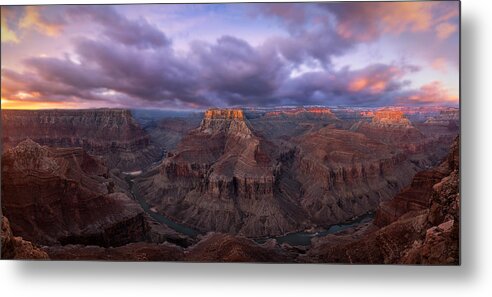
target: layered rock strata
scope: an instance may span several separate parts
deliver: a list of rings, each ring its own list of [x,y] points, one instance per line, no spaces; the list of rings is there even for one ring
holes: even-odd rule
[[[230,232],[258,236],[273,234],[281,234],[293,228],[295,221],[283,216],[283,206],[274,195],[275,171],[275,164],[267,152],[269,146],[251,131],[242,110],[208,110],[205,115],[200,127],[189,133],[178,146],[176,153],[164,160],[162,164],[142,177],[136,180],[137,191],[166,215],[204,231]]]
[[[66,244],[71,243],[92,244],[105,246],[120,245],[130,242],[146,240],[148,228],[144,214],[140,206],[117,188],[113,179],[109,175],[109,170],[98,160],[85,153],[81,148],[51,148],[40,145],[29,139],[4,153],[2,160],[2,212],[9,218],[13,232],[27,240],[41,244]]]
[[[27,138],[43,145],[54,147],[81,147],[90,154],[103,157],[110,168],[118,168],[124,170],[139,170],[157,160],[161,157],[161,151],[151,143],[149,137],[133,118],[130,110],[114,109],[95,109],[91,110],[6,110],[2,111],[3,144],[5,149],[16,145]]]
[[[176,150],[158,166],[136,180],[136,188],[139,194],[162,213],[169,217],[204,231],[226,232],[254,237],[280,235],[305,228],[342,222],[376,209],[380,202],[391,198],[403,187],[408,185],[418,168],[402,154],[383,144],[361,134],[328,126],[291,138],[283,145],[281,141],[268,141],[253,130],[252,125],[241,110],[213,110],[206,111],[200,127],[192,131],[182,139]]]
[[[315,240],[314,244],[309,253],[310,259],[315,262],[365,263],[434,264],[443,264],[454,265],[459,264],[459,232],[460,216],[459,207],[460,203],[459,182],[459,139],[454,144],[449,155],[436,170],[438,175],[444,173],[444,177],[437,181],[431,188],[425,187],[429,193],[425,193],[425,197],[429,197],[426,207],[419,210],[409,208],[394,221],[383,227],[364,235],[354,236],[332,236]],[[404,200],[411,201],[411,196],[401,193],[395,199],[400,201]],[[387,210],[383,208],[378,215],[386,217]],[[420,187],[418,176],[412,185],[416,187]],[[408,188],[403,192],[409,192]],[[421,201],[420,205],[426,204]],[[397,203],[389,205],[396,206]]]
[[[14,236],[10,227],[10,223],[6,217],[2,217],[1,230],[1,259],[12,259],[35,260],[44,260],[48,259],[48,254],[44,251],[30,242],[22,239],[24,238]]]

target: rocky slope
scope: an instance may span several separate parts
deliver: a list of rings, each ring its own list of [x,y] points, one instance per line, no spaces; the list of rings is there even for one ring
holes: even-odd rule
[[[27,138],[44,145],[55,147],[81,147],[90,154],[102,156],[110,168],[119,168],[123,170],[139,170],[159,159],[161,151],[151,143],[149,137],[133,118],[130,110],[112,109],[94,109],[92,110],[38,110],[34,111],[24,110],[6,110],[2,111],[3,136],[2,137],[4,148],[12,147]]]
[[[107,168],[98,160],[85,153],[81,148],[51,148],[40,145],[29,139],[20,143],[15,147],[6,151],[2,157],[2,212],[9,218],[13,232],[27,240],[41,244],[60,244],[74,243],[93,244],[105,246],[118,245],[146,239],[148,227],[142,210],[139,205],[118,189]]]
[[[288,138],[298,136],[304,133],[314,131],[328,125],[334,126],[343,124],[329,108],[319,108],[287,108],[269,111],[259,116],[256,114],[250,112],[251,116],[249,120],[250,123],[255,132],[265,138],[273,141],[277,138],[288,139]]]
[[[410,153],[416,153],[424,150],[423,147],[425,139],[424,135],[412,125],[410,121],[405,117],[401,111],[376,111],[374,116],[370,122],[362,120],[354,124],[349,130],[361,133],[372,139],[374,139],[382,143],[398,147]]]
[[[273,234],[281,234],[293,228],[295,222],[282,214],[287,211],[282,203],[274,196],[275,170],[275,162],[269,156],[269,145],[252,132],[242,110],[209,110],[205,114],[200,127],[189,133],[178,146],[176,152],[163,161],[161,165],[149,172],[141,178],[136,180],[137,190],[149,203],[157,206],[158,210],[170,217],[204,231],[212,231],[239,233],[254,236]]]
[[[179,261],[202,262],[291,262],[295,261],[295,256],[284,250],[273,241],[260,245],[246,238],[224,234],[211,233],[206,235],[195,245],[186,249],[166,243],[162,244],[148,243],[131,243],[123,246],[106,248],[94,246],[73,245],[44,247],[43,249],[51,259],[60,260],[96,260],[141,261]]]
[[[130,243],[122,246],[114,247],[87,246],[81,245],[52,246],[44,247],[44,251],[48,254],[49,258],[55,260],[97,260],[120,261],[182,261],[184,255],[183,251],[180,247],[165,243],[160,244],[152,243],[139,242],[137,243]]]
[[[254,237],[278,235],[307,228],[339,223],[376,209],[380,202],[391,198],[402,188],[408,185],[419,168],[404,155],[390,147],[359,133],[338,129],[332,126],[322,126],[286,140],[266,138],[257,132],[241,110],[221,110],[213,109],[206,112],[200,126],[183,138],[176,150],[158,166],[136,180],[137,191],[152,205],[156,206],[158,211],[176,220],[204,231],[226,232]],[[327,114],[334,119],[330,111],[323,111],[323,118]]]
[[[155,143],[161,148],[166,151],[173,151],[180,142],[182,138],[192,130],[198,127],[201,121],[201,117],[193,116],[195,115],[184,118],[167,118],[160,120],[153,125],[149,125],[149,126],[145,128],[151,138],[151,140]]]
[[[246,238],[235,236],[228,234],[219,234],[211,233],[206,235],[203,239],[186,253],[185,260],[197,262],[293,262],[293,257],[289,253],[282,249],[273,241],[260,245]]]
[[[48,259],[48,254],[44,251],[30,242],[24,240],[20,237],[17,237],[13,235],[8,219],[4,216],[2,217],[1,230],[1,259],[28,259],[43,260]]]
[[[308,254],[312,261],[317,262],[368,263],[432,264],[459,264],[459,224],[460,220],[459,209],[460,202],[459,185],[459,140],[456,140],[448,157],[433,172],[429,171],[425,174],[433,176],[435,182],[432,187],[425,186],[426,192],[423,196],[428,198],[426,203],[420,200],[417,207],[406,207],[408,211],[402,214],[397,218],[390,216],[391,223],[375,231],[360,234],[354,233],[317,239]],[[417,176],[410,188],[405,190],[395,198],[396,202],[387,204],[379,211],[378,216],[387,217],[388,208],[396,207],[403,202],[407,202],[406,206],[414,204],[414,196],[407,193],[420,190],[411,187],[421,188],[422,176]],[[379,220],[380,224],[388,223],[388,220]],[[444,176],[439,180],[438,175]]]
[[[280,176],[279,181],[281,192],[286,193],[296,181],[298,190],[290,195],[298,196],[302,207],[306,210],[311,221],[319,225],[329,225],[345,221],[373,210],[383,201],[390,199],[402,188],[408,185],[419,168],[409,160],[407,156],[386,145],[358,133],[326,127],[315,132],[304,135],[295,139],[296,146],[298,150],[291,159],[291,165],[287,162],[282,163],[283,172],[289,172],[285,180]]]

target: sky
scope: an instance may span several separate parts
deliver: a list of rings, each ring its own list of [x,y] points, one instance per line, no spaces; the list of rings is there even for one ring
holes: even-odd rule
[[[312,105],[376,107],[394,105],[405,106],[443,105],[456,107],[459,103],[459,3],[454,1],[434,1],[430,2],[373,2],[198,4],[95,5],[1,6],[1,106],[6,109],[81,108],[111,107],[177,109],[201,109],[209,107],[232,107],[305,106]]]

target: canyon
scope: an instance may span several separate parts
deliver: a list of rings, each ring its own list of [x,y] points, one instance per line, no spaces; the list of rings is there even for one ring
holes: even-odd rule
[[[90,154],[102,157],[108,166],[118,168],[122,170],[139,170],[157,160],[161,157],[161,150],[150,142],[150,138],[137,123],[129,110],[119,109],[100,109],[92,110],[38,110],[34,111],[20,110],[2,110],[2,140],[4,148],[13,147],[23,140],[28,138],[42,145],[57,147],[80,147]]]
[[[186,113],[134,111],[116,109],[78,110],[2,111],[3,136],[2,171],[2,231],[2,258],[81,259],[168,261],[284,262],[397,263],[454,264],[459,262],[457,251],[459,214],[459,111],[448,108],[331,108],[313,107],[240,108],[218,109]],[[280,242],[282,236],[293,237],[312,234],[309,245],[295,245],[296,240]],[[327,232],[331,226],[347,224],[341,231]],[[386,250],[387,245],[398,247]]]

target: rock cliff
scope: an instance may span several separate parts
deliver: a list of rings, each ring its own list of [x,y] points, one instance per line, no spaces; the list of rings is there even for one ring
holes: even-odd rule
[[[136,181],[136,189],[149,203],[157,206],[159,210],[168,216],[204,231],[212,231],[239,233],[254,236],[273,234],[281,234],[293,228],[294,221],[283,216],[282,203],[274,196],[275,172],[275,162],[268,155],[269,145],[252,132],[241,110],[208,110],[205,115],[200,127],[190,132],[181,142],[174,153],[164,160],[161,165]]]
[[[290,169],[291,174],[299,184],[298,196],[301,202],[302,207],[308,211],[310,220],[320,225],[329,225],[345,221],[373,210],[383,201],[391,199],[401,189],[409,184],[413,176],[420,168],[411,162],[406,155],[394,150],[390,147],[367,137],[362,134],[327,127],[294,139],[299,152],[294,156],[292,165]],[[287,188],[293,182],[288,179],[284,182],[280,181]]]
[[[15,234],[35,243],[44,244],[57,244],[80,243],[107,246],[124,244],[129,242],[146,240],[147,234],[147,226],[142,209],[123,192],[118,192],[115,183],[108,170],[101,162],[87,154],[80,148],[51,148],[40,145],[29,139],[4,153],[2,157],[2,213],[9,217],[12,229]]]
[[[90,154],[103,157],[110,168],[118,168],[124,170],[139,170],[160,158],[160,150],[151,143],[149,137],[133,118],[130,110],[114,109],[95,109],[91,110],[6,110],[2,111],[3,136],[2,137],[4,148],[12,147],[27,138],[44,145],[55,147],[81,147]]]
[[[373,117],[372,119],[372,123],[377,125],[398,126],[410,126],[411,124],[409,120],[405,117],[402,111],[384,110],[380,110],[375,112]]]
[[[285,144],[280,141],[270,141],[256,132],[242,110],[228,110],[222,111],[214,109],[206,112],[200,127],[190,132],[160,165],[136,180],[136,189],[148,202],[167,216],[204,231],[226,232],[254,237],[279,235],[313,226],[340,223],[376,209],[380,202],[392,198],[399,190],[408,185],[419,168],[404,155],[381,143],[358,133],[326,126],[289,139]]]
[[[460,203],[459,182],[459,140],[457,139],[453,145],[447,158],[435,169],[437,172],[427,171],[424,175],[431,175],[436,183],[431,187],[425,186],[424,189],[429,193],[422,193],[427,198],[417,202],[418,207],[407,207],[414,204],[412,195],[407,192],[415,193],[418,189],[412,189],[412,187],[420,188],[423,176],[417,176],[410,188],[405,190],[396,197],[396,203],[388,203],[378,211],[377,216],[388,218],[387,209],[407,201],[405,206],[407,211],[402,210],[398,218],[392,215],[386,220],[379,219],[379,223],[390,223],[379,229],[363,234],[344,234],[317,239],[309,252],[309,256],[312,261],[352,263],[437,264],[459,264],[459,226],[460,222],[459,207]],[[438,175],[445,175],[439,180]]]
[[[1,259],[10,259],[43,260],[48,259],[48,254],[44,251],[30,242],[24,240],[20,237],[17,237],[13,235],[8,219],[4,216],[2,217],[1,230]]]
[[[404,115],[402,111],[386,110],[378,110],[375,114],[371,121],[361,120],[353,124],[350,128],[351,131],[361,133],[372,139],[400,150],[407,154],[413,154],[416,158],[421,157],[423,153],[426,156],[419,162],[430,164],[434,162],[438,162],[445,154],[445,150],[451,143],[450,141],[444,142],[437,137],[429,137],[413,125]]]

